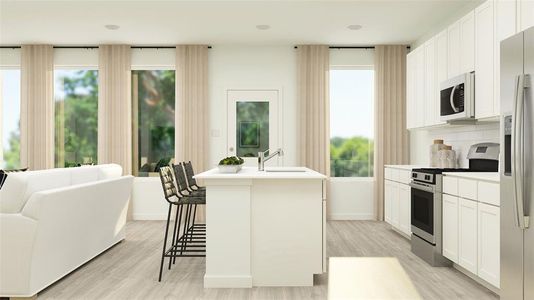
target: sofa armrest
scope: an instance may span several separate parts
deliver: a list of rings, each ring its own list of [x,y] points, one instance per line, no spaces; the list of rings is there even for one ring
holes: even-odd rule
[[[0,214],[0,297],[17,296],[27,296],[26,292],[29,288],[30,269],[35,236],[37,228],[37,222],[30,218],[17,214]]]

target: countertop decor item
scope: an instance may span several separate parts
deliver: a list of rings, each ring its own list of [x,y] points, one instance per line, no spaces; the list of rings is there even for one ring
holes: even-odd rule
[[[220,173],[236,173],[240,171],[244,162],[245,161],[241,158],[236,156],[230,156],[232,157],[227,157],[223,159],[219,162],[218,167]]]
[[[438,152],[444,149],[445,148],[444,141],[445,140],[440,139],[436,139],[430,147],[430,167],[438,167],[440,164]]]

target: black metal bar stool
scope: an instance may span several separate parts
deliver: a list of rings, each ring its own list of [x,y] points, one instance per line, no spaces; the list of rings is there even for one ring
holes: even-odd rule
[[[173,168],[166,166],[161,168],[159,172],[165,198],[169,204],[168,215],[166,225],[159,276],[159,281],[161,281],[164,261],[167,256],[169,259],[169,270],[171,269],[171,265],[175,263],[176,257],[205,257],[206,242],[205,237],[205,225],[203,235],[197,229],[194,233],[194,222],[191,215],[193,212],[193,206],[195,207],[199,204],[205,204],[205,195],[196,194],[184,195],[177,189],[174,180]],[[171,212],[174,205],[176,208],[174,227],[172,233],[172,242],[170,247],[167,247],[167,242],[169,235],[169,227],[171,220]],[[182,235],[180,237],[180,231],[183,223]]]
[[[187,162],[184,162],[183,165],[187,179],[188,185],[191,190],[196,191],[204,191],[207,189],[206,188],[202,186],[198,186],[195,178],[194,177],[195,174],[193,168],[191,161]]]

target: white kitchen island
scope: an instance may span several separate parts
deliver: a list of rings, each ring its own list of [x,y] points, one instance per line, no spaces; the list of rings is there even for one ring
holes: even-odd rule
[[[228,288],[262,286],[313,286],[313,275],[325,272],[326,265],[325,256],[325,220],[324,183],[326,176],[306,168],[276,168],[277,172],[259,171],[255,168],[246,167],[236,174],[222,174],[216,168],[197,175],[195,178],[202,180],[207,189],[206,216],[206,271],[204,279],[204,288]]]

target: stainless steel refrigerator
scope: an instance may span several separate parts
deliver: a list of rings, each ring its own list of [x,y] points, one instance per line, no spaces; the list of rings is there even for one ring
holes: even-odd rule
[[[528,218],[534,214],[534,108],[533,96],[534,64],[534,26],[501,42],[501,50],[500,63],[501,67],[500,80],[501,136],[501,162],[500,167],[501,189],[501,219],[500,223],[501,253],[500,260],[501,270],[500,277],[501,299],[534,299],[534,223],[533,218]]]

